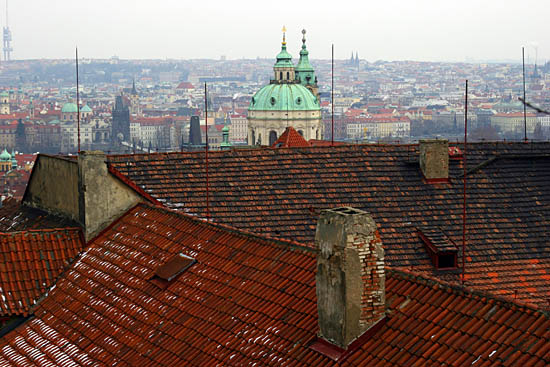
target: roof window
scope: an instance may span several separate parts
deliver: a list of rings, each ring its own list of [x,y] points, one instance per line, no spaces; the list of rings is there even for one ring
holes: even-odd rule
[[[458,246],[444,234],[439,227],[431,226],[417,228],[419,236],[423,241],[434,266],[438,270],[452,270],[457,268]]]
[[[167,260],[164,264],[159,266],[155,271],[152,280],[155,284],[161,288],[165,288],[174,280],[186,270],[193,265],[196,261],[195,259],[186,255],[182,253],[178,253]]]

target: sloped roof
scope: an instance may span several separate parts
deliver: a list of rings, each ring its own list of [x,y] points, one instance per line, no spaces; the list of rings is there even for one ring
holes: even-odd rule
[[[288,126],[285,130],[281,135],[274,143],[271,147],[274,148],[279,148],[300,147],[309,147],[310,145],[303,136],[298,133],[292,126]]]
[[[337,366],[335,362],[309,348],[318,333],[315,288],[316,253],[293,243],[278,243],[219,225],[213,225],[189,216],[139,204],[96,238],[88,249],[35,310],[35,317],[3,338],[0,343],[0,363],[22,366],[116,365],[195,366],[240,365]],[[546,364],[550,362],[548,332],[550,319],[543,313],[525,306],[474,293],[401,271],[388,270],[386,284],[388,311],[387,322],[340,366],[404,366],[452,363],[456,365],[486,364],[523,365]],[[183,253],[198,260],[164,289],[156,285],[151,279],[156,269],[177,253]]]
[[[12,316],[16,315],[27,316],[33,306],[47,291],[55,282],[58,276],[67,268],[83,249],[84,241],[79,228],[65,228],[63,229],[50,229],[9,233],[0,233],[0,316]]]
[[[386,247],[387,264],[431,272],[433,267],[416,230],[417,226],[438,226],[453,241],[459,245],[459,265],[461,261],[462,225],[462,160],[450,160],[450,183],[426,184],[418,167],[418,145],[345,145],[343,146],[282,149],[250,149],[210,153],[209,158],[210,215],[215,221],[270,236],[312,243],[318,214],[321,209],[337,206],[352,206],[371,213],[379,226],[381,237]],[[550,143],[500,143],[470,143],[468,150],[468,161],[467,276],[472,283],[547,307],[547,287],[524,287],[517,273],[499,281],[489,275],[492,263],[511,269],[530,259],[537,259],[538,263],[524,269],[542,285],[550,259],[550,172]],[[206,189],[204,171],[204,154],[199,152],[109,156],[109,161],[121,172],[156,198],[166,200],[166,205],[206,217]],[[459,281],[459,273],[437,274],[442,280]]]
[[[34,229],[47,229],[56,228],[79,227],[78,223],[69,219],[51,214],[36,208],[29,207],[12,198],[8,198],[4,200],[0,209],[0,232],[7,232],[20,231]]]

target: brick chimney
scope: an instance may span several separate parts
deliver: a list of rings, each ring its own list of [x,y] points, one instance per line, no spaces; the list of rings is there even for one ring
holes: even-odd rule
[[[449,169],[449,161],[448,140],[440,139],[426,139],[419,141],[419,151],[420,155],[419,159],[421,171],[426,179],[429,183],[444,182],[448,181]]]
[[[319,338],[345,350],[355,340],[385,317],[385,287],[384,252],[375,222],[369,213],[354,208],[344,207],[322,211],[317,226],[315,242],[318,250],[316,284],[316,289],[318,306]]]

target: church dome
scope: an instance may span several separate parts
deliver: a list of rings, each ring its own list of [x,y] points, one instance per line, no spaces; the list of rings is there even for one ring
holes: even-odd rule
[[[0,155],[0,161],[9,161],[11,160],[11,156],[7,151],[5,148]]]
[[[76,113],[78,112],[77,107],[77,105],[73,103],[67,103],[63,105],[61,112],[64,113]]]
[[[288,84],[270,84],[262,88],[253,96],[249,107],[249,111],[299,111],[320,110],[320,105],[318,99],[305,87],[299,84],[290,83]]]
[[[83,112],[87,112],[85,113],[90,112],[91,114],[92,110],[88,105],[86,105],[82,107],[80,111]]]

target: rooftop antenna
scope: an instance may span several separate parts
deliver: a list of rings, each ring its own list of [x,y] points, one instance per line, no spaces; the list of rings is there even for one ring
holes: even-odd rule
[[[524,51],[524,47],[522,47],[522,64],[523,84],[523,100],[526,101],[526,92],[525,73],[525,62]],[[527,142],[527,132],[526,125],[527,127],[526,110],[526,105],[527,104],[523,103],[524,124],[524,142]]]
[[[206,137],[205,158],[206,180],[206,218],[208,222],[210,220],[209,199],[209,165],[208,154],[209,150],[208,129],[208,113],[207,90],[207,84],[205,81],[204,88],[205,112],[205,118],[206,132],[205,139]]]
[[[11,59],[11,53],[13,49],[11,45],[12,38],[8,23],[8,0],[6,0],[6,25],[3,29],[3,44],[4,60],[6,61],[10,61]]]
[[[78,138],[77,136],[78,144],[78,153],[80,153],[80,120],[79,89],[79,77],[78,56],[78,49],[76,46],[76,90],[77,120],[77,130]]]
[[[334,44],[332,44],[331,55],[331,146],[334,146]]]
[[[464,130],[463,163],[463,217],[462,240],[462,278],[461,276],[462,285],[464,285],[465,277],[465,262],[466,252],[465,254],[466,246],[466,195],[467,171],[466,167],[467,159],[467,131],[468,109],[468,80],[466,80],[465,87],[465,109]]]

